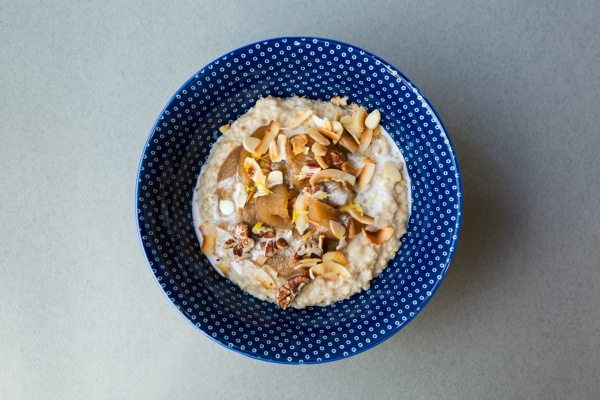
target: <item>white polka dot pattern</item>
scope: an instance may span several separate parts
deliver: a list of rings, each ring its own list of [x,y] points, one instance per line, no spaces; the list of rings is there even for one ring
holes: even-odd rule
[[[430,298],[447,270],[458,238],[461,214],[461,185],[455,153],[440,119],[419,90],[395,68],[377,57],[356,47],[330,40],[313,38],[279,38],[249,45],[221,57],[202,69],[180,88],[161,114],[151,132],[140,161],[136,199],[139,233],[146,256],[157,281],[176,308],[196,327],[221,344],[251,357],[283,363],[318,363],[345,358],[370,348],[396,333],[418,313]],[[403,245],[389,267],[373,281],[370,289],[332,306],[283,311],[244,293],[235,285],[218,275],[201,253],[194,232],[191,208],[192,193],[199,171],[219,133],[218,127],[231,122],[248,110],[258,98],[269,95],[284,96],[300,95],[325,100],[334,95],[346,96],[369,109],[381,109],[382,123],[404,155],[412,184],[412,207],[407,234],[403,237]]]

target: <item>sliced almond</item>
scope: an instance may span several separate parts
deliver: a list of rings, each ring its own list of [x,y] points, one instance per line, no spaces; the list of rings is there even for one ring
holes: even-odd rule
[[[332,181],[345,182],[352,186],[355,184],[356,178],[352,175],[337,169],[327,169],[316,172],[310,179],[311,186],[323,181]]]
[[[365,190],[369,184],[374,174],[375,168],[375,162],[366,156],[363,160],[363,165],[357,176],[356,185],[356,189],[360,192]]]
[[[306,146],[308,142],[308,138],[307,136],[303,134],[298,134],[300,135],[293,136],[290,140],[292,147],[293,154],[296,155],[303,153],[308,150]]]
[[[329,165],[327,161],[323,156],[315,155],[315,159],[319,165],[322,169],[325,169],[329,168]]]
[[[358,143],[352,135],[347,132],[344,132],[341,137],[339,141],[340,145],[347,149],[349,152],[354,153],[358,150],[359,145]]]
[[[341,117],[340,121],[343,126],[348,133],[349,133],[352,138],[354,138],[357,144],[359,143],[359,139],[362,132],[362,130],[358,130],[356,129],[354,124],[353,123],[353,118],[350,114],[345,116]]]
[[[215,234],[213,227],[206,221],[200,226],[200,230],[202,235],[202,239],[201,250],[206,256],[210,256],[215,254],[216,241]]]
[[[374,223],[374,217],[372,217],[364,213],[361,214],[360,212],[355,209],[349,209],[347,212],[352,218],[361,223],[366,225],[370,225]]]
[[[369,128],[367,128],[363,130],[363,131],[360,138],[360,143],[359,147],[360,151],[364,152],[369,146],[372,140],[373,134],[373,130]]]
[[[381,119],[381,115],[379,110],[377,109],[376,109],[369,113],[364,122],[365,126],[370,129],[375,129],[378,125]]]
[[[220,200],[219,203],[219,210],[223,216],[228,216],[234,213],[235,209],[235,206],[232,200]]]
[[[402,175],[400,171],[393,162],[388,160],[384,163],[383,168],[384,175],[391,180],[395,182],[399,182],[403,179]]]
[[[294,268],[295,269],[305,267],[311,267],[316,265],[321,262],[321,258],[310,258],[306,259],[302,259],[295,263]]]
[[[302,235],[309,228],[309,224],[307,216],[308,212],[307,210],[308,206],[308,197],[301,193],[297,196],[293,206],[292,219],[292,223],[294,223],[297,231]]]
[[[274,290],[276,287],[276,283],[272,277],[265,271],[262,269],[257,269],[254,275],[254,277],[265,289],[270,290]]]
[[[290,130],[296,129],[297,128],[306,120],[312,115],[313,111],[308,109],[307,109],[299,111],[295,116],[294,115],[283,129]]]
[[[337,143],[339,140],[341,136],[339,135],[335,132],[329,129],[322,128],[318,128],[317,131],[322,135],[330,139],[335,143]]]
[[[226,125],[223,125],[219,127],[219,131],[223,134],[224,134],[230,129],[230,125],[228,124],[224,124]]]
[[[260,143],[260,139],[251,136],[247,136],[246,138],[245,136],[242,142],[244,149],[250,153],[254,153],[256,149]]]
[[[354,166],[351,162],[347,161],[343,163],[342,163],[341,167],[342,171],[349,173],[353,175],[354,175],[358,174],[359,170],[358,168]]]
[[[264,135],[259,144],[255,149],[254,153],[261,155],[265,153],[268,149],[271,143],[276,137],[279,133],[280,127],[279,123],[276,121],[271,121]]]
[[[276,170],[270,172],[266,179],[266,188],[270,188],[274,186],[279,185],[283,183],[283,175],[282,171]]]
[[[341,224],[338,222],[334,220],[330,220],[330,229],[334,237],[339,240],[340,239],[344,237],[346,232],[346,228]]]
[[[391,238],[394,232],[394,229],[390,227],[388,227],[373,231],[367,230],[363,228],[363,233],[369,242],[374,245],[379,245],[385,242]]]
[[[310,126],[307,130],[308,135],[317,143],[318,143],[324,146],[328,146],[331,142],[317,130],[311,127]]]
[[[338,251],[331,251],[326,253],[325,253],[322,258],[323,262],[327,262],[331,261],[340,264],[344,266],[348,265],[348,261],[346,257],[342,252]]]
[[[354,238],[356,236],[361,233],[362,229],[362,224],[361,224],[357,221],[355,219],[351,219],[348,224],[348,230],[347,228],[348,238],[350,239]]]
[[[315,279],[317,276],[329,273],[335,273],[338,277],[341,276],[349,278],[351,275],[349,271],[342,265],[332,261],[324,262],[313,267],[309,271],[309,275],[311,279]]]
[[[311,147],[311,149],[314,155],[317,156],[325,156],[327,153],[327,147],[317,142],[315,142]]]
[[[352,117],[352,124],[355,132],[362,132],[365,128],[365,122],[367,115],[367,111],[364,107],[360,107],[355,111],[353,112]]]

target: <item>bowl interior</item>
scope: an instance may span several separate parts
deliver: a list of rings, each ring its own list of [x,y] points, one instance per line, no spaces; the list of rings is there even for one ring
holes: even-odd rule
[[[371,347],[398,331],[416,315],[432,295],[447,269],[457,241],[461,209],[460,179],[454,152],[444,128],[435,112],[417,88],[394,68],[375,56],[355,47],[326,39],[306,38],[280,38],[249,45],[229,53],[205,67],[182,86],[160,115],[145,146],[139,169],[137,197],[137,215],[141,242],[151,268],[159,284],[175,306],[192,324],[223,345],[255,358],[288,363],[315,363],[347,357]],[[191,207],[192,193],[201,167],[219,134],[218,127],[233,121],[253,106],[256,100],[267,95],[284,96],[296,95],[326,100],[335,95],[345,96],[369,109],[377,108],[381,110],[383,124],[405,157],[412,190],[412,206],[408,229],[399,252],[386,270],[373,281],[370,289],[331,306],[282,311],[277,306],[255,299],[215,272],[201,252],[194,231]]]

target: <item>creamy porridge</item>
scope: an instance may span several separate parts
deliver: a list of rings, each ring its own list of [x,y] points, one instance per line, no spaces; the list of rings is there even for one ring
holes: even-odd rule
[[[229,126],[221,127],[222,136],[216,141],[198,179],[193,199],[194,221],[203,252],[217,270],[245,291],[258,298],[277,303],[282,308],[290,307],[301,308],[313,305],[323,306],[346,298],[369,287],[371,280],[383,271],[400,246],[400,239],[405,232],[409,209],[408,181],[402,155],[379,123],[381,116],[378,110],[367,110],[355,104],[347,104],[346,98],[334,97],[328,102],[297,97],[285,98],[268,97],[258,100],[254,107]]]

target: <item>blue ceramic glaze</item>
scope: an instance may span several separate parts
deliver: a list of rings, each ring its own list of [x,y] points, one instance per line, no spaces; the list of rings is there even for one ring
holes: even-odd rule
[[[374,347],[406,326],[430,299],[442,280],[455,250],[461,221],[461,184],[456,156],[445,128],[431,105],[415,85],[394,67],[374,55],[354,46],[327,39],[307,37],[286,37],[257,42],[228,53],[203,68],[181,87],[160,114],[145,145],[139,167],[136,196],[137,219],[141,243],[151,269],[163,291],[182,315],[198,329],[220,344],[245,355],[262,360],[284,363],[320,363],[342,359]],[[383,125],[403,154],[411,181],[412,205],[408,228],[400,249],[386,270],[373,281],[370,289],[330,306],[280,310],[276,305],[259,300],[243,292],[234,284],[219,275],[201,253],[192,222],[192,194],[200,170],[219,134],[219,126],[232,122],[253,106],[257,99],[267,96],[302,96],[326,100],[335,95],[345,96],[369,109],[380,108]]]

